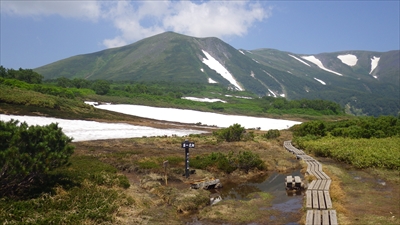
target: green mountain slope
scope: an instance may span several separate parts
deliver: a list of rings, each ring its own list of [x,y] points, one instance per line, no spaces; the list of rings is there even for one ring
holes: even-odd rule
[[[349,113],[364,115],[397,114],[400,110],[399,77],[399,50],[386,52],[358,51],[346,51],[330,53],[323,53],[311,56],[270,49],[260,49],[249,51],[236,49],[217,38],[196,38],[171,32],[167,32],[141,40],[132,44],[117,48],[109,49],[93,53],[75,56],[34,69],[48,79],[55,79],[59,77],[92,79],[91,80],[101,79],[119,81],[145,82],[162,81],[182,83],[201,83],[216,82],[232,89],[243,89],[261,96],[285,97],[289,99],[321,99],[335,101],[348,108]],[[206,65],[205,60],[214,61],[213,65]],[[357,61],[354,65],[349,63],[349,58]],[[225,73],[215,67],[223,68]],[[232,79],[228,78],[228,74],[232,74]],[[314,60],[319,60],[319,65]]]

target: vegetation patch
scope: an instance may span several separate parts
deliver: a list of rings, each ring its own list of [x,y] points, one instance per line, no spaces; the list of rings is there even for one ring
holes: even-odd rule
[[[23,199],[17,200],[10,198],[4,198],[0,199],[0,223],[25,224],[103,224],[112,223],[115,219],[118,209],[122,206],[128,206],[134,203],[133,199],[122,192],[123,188],[129,187],[129,182],[126,177],[117,174],[115,168],[101,162],[91,157],[71,157],[71,162],[70,166],[61,167],[49,173],[43,181],[35,184],[32,188],[30,194]]]
[[[222,153],[218,152],[213,152],[213,153],[201,156],[196,156],[191,162],[192,167],[200,169],[208,169],[215,168],[226,173],[231,173],[236,170],[242,170],[246,172],[246,174],[249,170],[256,169],[261,170],[265,169],[265,166],[263,160],[261,160],[260,156],[249,151],[240,151],[236,154],[232,151],[227,154]]]
[[[371,167],[398,170],[400,169],[400,153],[399,149],[400,143],[400,137],[396,137],[376,139],[355,139],[341,138],[325,137],[317,140],[309,141],[301,139],[296,139],[296,142],[300,148],[305,149],[309,152],[317,156],[330,157],[338,161],[353,165],[357,168],[367,168]]]

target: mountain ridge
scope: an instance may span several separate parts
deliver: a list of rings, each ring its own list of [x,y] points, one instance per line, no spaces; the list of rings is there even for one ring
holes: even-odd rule
[[[251,50],[236,49],[218,38],[198,38],[170,32],[160,34],[146,38],[129,45],[71,57],[34,69],[48,79],[55,79],[59,77],[112,80],[116,81],[147,82],[161,81],[185,83],[217,83],[231,89],[250,91],[260,96],[285,97],[289,99],[298,99],[302,98],[331,100],[347,107],[350,113],[363,109],[366,115],[388,114],[397,114],[400,110],[398,101],[399,97],[399,50],[384,52],[353,50],[314,54],[299,54],[267,48]],[[379,108],[379,111],[370,112],[373,107]]]

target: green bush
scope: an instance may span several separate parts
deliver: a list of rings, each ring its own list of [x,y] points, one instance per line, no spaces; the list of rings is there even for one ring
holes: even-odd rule
[[[74,147],[68,144],[73,140],[66,136],[58,125],[53,123],[46,126],[29,126],[24,122],[19,125],[18,121],[12,120],[8,122],[0,121],[0,175],[0,195],[14,195],[28,188],[33,182],[37,180],[47,172],[59,167],[68,163],[69,157],[73,154]]]
[[[232,151],[227,154],[222,153],[218,152],[214,152],[210,154],[201,156],[197,156],[193,159],[192,159],[190,163],[192,167],[200,169],[209,169],[213,167],[218,169],[226,173],[231,173],[238,169],[247,172],[252,169],[256,168],[261,170],[265,168],[264,163],[258,155],[253,153],[249,151],[241,151],[237,154],[234,154]]]
[[[276,129],[271,129],[273,130],[268,130],[267,133],[263,134],[263,137],[267,139],[274,139],[280,136],[280,131]]]
[[[259,155],[253,153],[249,151],[242,151],[244,152],[239,152],[237,156],[236,157],[237,168],[241,170],[243,170],[247,173],[250,170],[255,168],[260,169],[264,169],[264,164]]]
[[[400,143],[400,137],[378,138],[372,138],[368,139],[364,138],[356,139],[341,137],[326,136],[326,137],[315,139],[309,138],[310,136],[304,137],[296,137],[294,140],[299,148],[304,149],[308,152],[310,152],[317,156],[330,157],[338,161],[353,165],[357,168],[379,168],[395,170],[400,170],[400,151],[398,150]]]
[[[297,136],[301,136],[312,135],[319,137],[323,137],[326,136],[327,131],[325,122],[321,121],[312,121],[308,122],[296,125],[291,128],[292,132],[293,130],[293,135]]]
[[[236,123],[227,128],[222,129],[218,131],[214,131],[213,134],[215,136],[220,140],[224,140],[228,142],[240,141],[242,138],[245,131],[245,128],[241,126],[242,125]]]
[[[122,206],[127,206],[133,204],[134,200],[130,196],[126,196],[120,188],[129,188],[129,182],[126,176],[118,175],[117,169],[93,157],[85,156],[76,156],[72,155],[70,159],[70,164],[56,169],[46,174],[45,179],[36,185],[37,193],[26,193],[27,198],[0,198],[0,224],[89,224],[117,224],[116,216]]]
[[[346,120],[329,122],[315,121],[308,122],[293,126],[291,129],[293,132],[294,136],[303,137],[309,135],[313,135],[319,137],[323,137],[329,134],[336,137],[343,137],[356,139],[363,138],[381,138],[392,137],[400,135],[400,119],[393,116],[381,116],[376,118],[374,117],[358,117]]]

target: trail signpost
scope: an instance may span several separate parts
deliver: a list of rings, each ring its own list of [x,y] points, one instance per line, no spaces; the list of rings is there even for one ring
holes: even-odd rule
[[[188,178],[189,176],[189,148],[193,148],[195,147],[195,143],[194,142],[190,142],[186,139],[183,143],[182,141],[181,147],[184,148],[185,148],[185,177]]]

